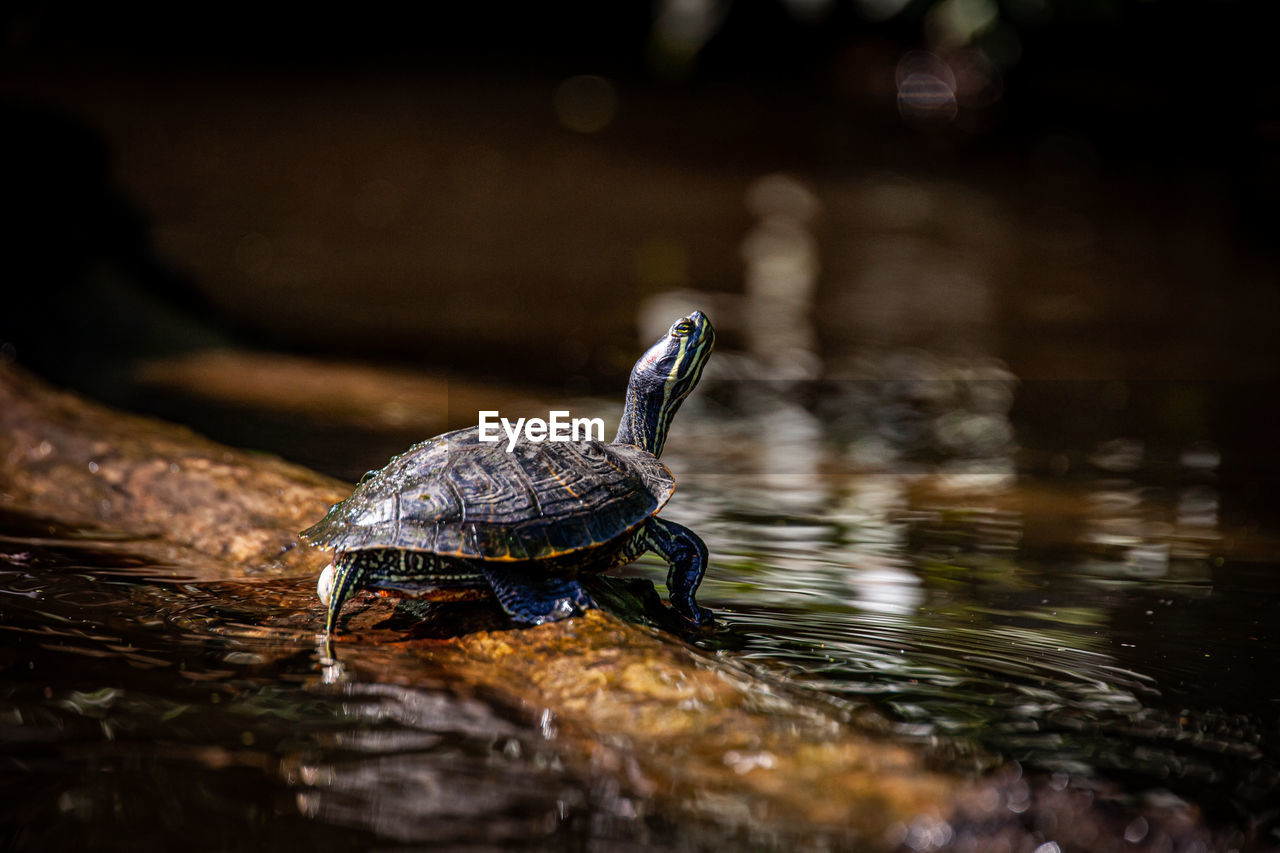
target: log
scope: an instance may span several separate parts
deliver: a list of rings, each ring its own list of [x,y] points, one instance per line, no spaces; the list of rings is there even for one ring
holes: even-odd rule
[[[1154,849],[1171,838],[1209,838],[1186,809],[1145,810],[1152,831],[1136,846],[1122,840],[1131,813],[1101,807],[1099,791],[1028,784],[1014,766],[974,781],[933,767],[921,751],[891,742],[870,714],[694,648],[676,636],[601,612],[525,630],[480,630],[449,637],[385,626],[396,604],[366,593],[329,653],[327,679],[350,674],[386,683],[444,683],[519,708],[554,732],[557,746],[591,773],[608,775],[622,789],[669,814],[753,834],[870,849],[987,849],[1032,850],[1045,842],[1044,819],[1051,816],[1060,850]],[[273,457],[233,450],[200,437],[186,428],[122,413],[50,387],[13,365],[0,364],[0,509],[124,538],[127,548],[157,567],[153,575],[234,584],[302,578],[297,584],[272,583],[265,626],[304,645],[317,642],[324,611],[310,590],[328,555],[299,542],[296,534],[349,492],[350,486]]]

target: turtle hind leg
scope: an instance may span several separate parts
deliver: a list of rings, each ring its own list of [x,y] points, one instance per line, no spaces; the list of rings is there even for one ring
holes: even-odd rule
[[[318,582],[317,591],[322,603],[327,606],[325,633],[331,636],[335,633],[340,612],[344,603],[363,587],[368,573],[367,560],[362,558],[362,551],[340,554],[330,566],[323,571]]]
[[[713,621],[713,612],[698,605],[695,600],[695,593],[702,579],[708,560],[708,551],[702,540],[689,529],[681,525],[652,516],[638,533],[647,549],[661,556],[669,565],[667,583],[670,602],[677,611],[696,625],[704,625]]]
[[[589,595],[574,578],[532,574],[526,570],[514,569],[498,562],[483,562],[480,568],[503,610],[518,622],[535,625],[558,621],[596,606]]]

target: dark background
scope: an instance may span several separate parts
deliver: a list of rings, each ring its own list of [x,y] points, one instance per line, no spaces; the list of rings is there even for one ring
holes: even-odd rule
[[[635,354],[642,306],[663,290],[731,295],[743,292],[743,240],[755,220],[743,197],[762,174],[788,173],[821,202],[811,226],[821,264],[811,312],[826,376],[868,344],[994,356],[1025,380],[1270,382],[1276,375],[1275,211],[1280,191],[1280,87],[1264,3],[1028,0],[900,3],[828,2],[617,3],[362,5],[331,13],[291,5],[30,3],[7,7],[0,93],[7,296],[0,324],[6,355],[56,380],[122,403],[137,397],[137,364],[206,346],[241,345],[613,393]],[[870,321],[862,297],[869,256],[906,236],[903,259],[929,269],[981,269],[984,309],[975,321],[913,266],[903,276],[925,282],[906,310]],[[959,74],[954,115],[904,112],[894,74],[915,50],[928,50]],[[582,73],[606,78],[617,102],[609,121],[588,133],[568,127],[555,109],[558,86]],[[896,202],[868,203],[885,180],[923,195],[929,214],[902,220]],[[732,311],[720,311],[723,347],[744,347]],[[954,21],[982,23],[976,32],[957,36]]]

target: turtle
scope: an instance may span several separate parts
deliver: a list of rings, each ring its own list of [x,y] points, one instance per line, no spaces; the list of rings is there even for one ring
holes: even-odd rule
[[[708,549],[696,534],[680,524],[656,517],[674,490],[674,476],[659,459],[674,414],[699,381],[715,342],[715,329],[700,310],[679,319],[638,359],[631,372],[620,425],[613,441],[531,441],[525,434],[509,449],[507,438],[483,441],[479,426],[448,432],[419,443],[362,478],[353,493],[299,535],[314,546],[334,551],[334,560],[322,571],[316,590],[326,610],[325,634],[335,635],[341,608],[354,594],[366,588],[441,601],[492,597],[517,624],[538,625],[574,616],[595,605],[579,578],[628,564],[645,552],[654,552],[668,563],[668,598],[675,611],[696,627],[712,623],[712,612],[698,605],[694,597],[708,563]]]

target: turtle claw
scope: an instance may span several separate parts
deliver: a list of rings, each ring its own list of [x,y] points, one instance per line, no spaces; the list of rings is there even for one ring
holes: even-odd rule
[[[704,607],[699,606],[695,607],[695,618],[689,619],[700,627],[709,626],[714,623],[715,619],[713,611]]]
[[[698,627],[708,627],[715,623],[715,618],[712,610],[689,602],[682,606],[673,601],[673,607],[686,622]]]

